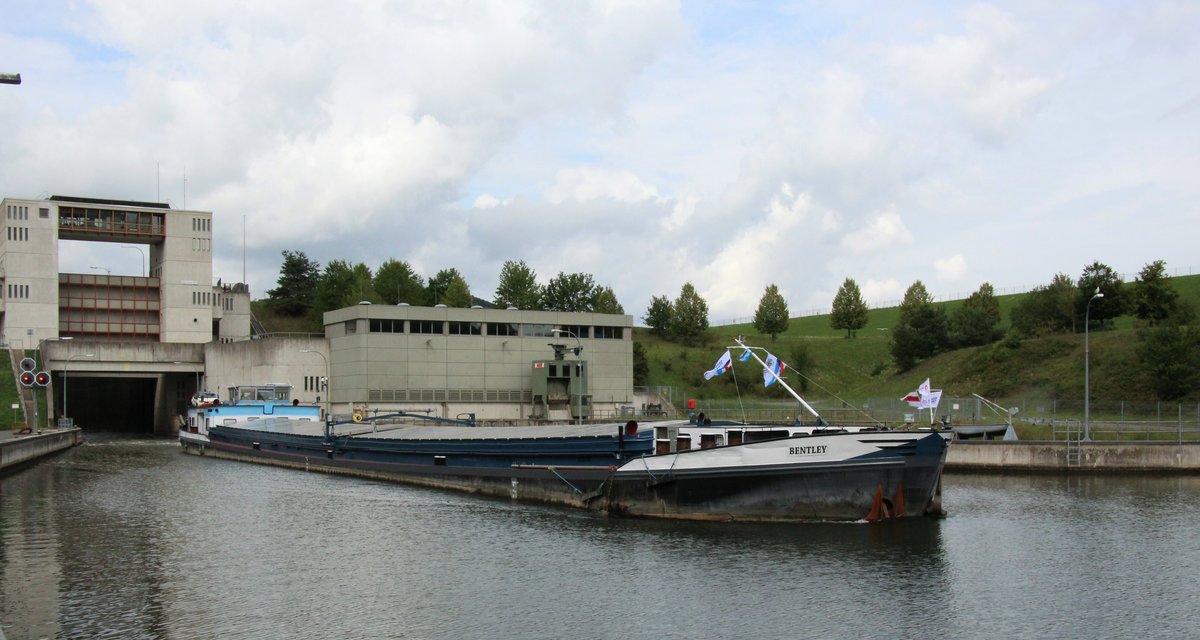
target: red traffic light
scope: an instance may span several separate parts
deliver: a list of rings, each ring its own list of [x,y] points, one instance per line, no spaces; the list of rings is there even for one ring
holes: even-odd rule
[[[20,375],[20,381],[22,385],[28,387],[33,386],[35,379],[34,374],[30,371],[23,371]]]
[[[50,381],[50,377],[48,373],[44,371],[40,371],[35,374],[35,383],[40,386],[47,386]]]

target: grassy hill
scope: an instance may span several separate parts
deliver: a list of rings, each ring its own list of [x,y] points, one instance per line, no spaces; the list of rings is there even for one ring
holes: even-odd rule
[[[730,374],[707,382],[701,377],[735,336],[744,336],[753,345],[767,348],[794,367],[807,360],[807,380],[790,373],[787,380],[813,401],[840,399],[855,404],[874,397],[900,398],[928,377],[949,396],[968,396],[974,392],[996,400],[1021,398],[1062,399],[1064,403],[1082,403],[1084,334],[1064,334],[952,351],[921,362],[912,371],[897,373],[890,354],[890,330],[898,322],[899,308],[871,309],[868,325],[853,339],[845,339],[845,332],[830,328],[828,315],[792,318],[788,330],[774,341],[759,334],[748,324],[711,328],[704,343],[681,345],[655,338],[645,329],[634,329],[634,339],[647,349],[650,386],[670,386],[680,407],[685,399],[730,399],[740,395],[755,398],[787,398],[780,388],[764,389],[758,367],[735,362],[738,386]],[[1138,364],[1135,318],[1126,316],[1117,319],[1112,329],[1090,332],[1092,398],[1114,401],[1155,401],[1149,382]],[[251,303],[254,314],[272,332],[319,332],[323,329],[314,319],[277,317],[262,300]],[[1181,298],[1200,308],[1200,276],[1186,276],[1169,279]],[[1013,308],[1025,294],[998,296],[1005,329]],[[943,303],[949,313],[962,304],[962,300]],[[1188,397],[1200,401],[1200,388]]]
[[[635,329],[635,340],[645,346],[650,366],[648,384],[674,387],[676,398],[719,399],[734,397],[740,388],[742,396],[785,398],[785,391],[762,388],[760,369],[753,363],[736,363],[737,389],[730,374],[706,382],[702,376],[736,335],[744,336],[750,344],[765,347],[792,365],[808,360],[806,397],[816,400],[838,398],[854,404],[872,397],[901,397],[928,377],[949,396],[968,396],[974,392],[994,399],[1032,398],[1063,399],[1065,404],[1082,403],[1084,380],[1084,334],[1067,334],[1021,340],[947,352],[917,364],[913,370],[897,373],[890,355],[890,329],[898,322],[898,308],[871,309],[868,325],[852,340],[830,327],[828,315],[792,318],[787,331],[773,341],[747,324],[710,328],[707,343],[685,346],[659,340],[644,329]],[[1111,329],[1089,333],[1092,398],[1113,401],[1155,401],[1151,386],[1138,361],[1135,317],[1119,317]],[[1200,308],[1200,275],[1171,278],[1170,282],[1182,299]],[[1024,294],[999,296],[1003,325],[1007,328],[1011,311]],[[948,313],[961,304],[961,300],[944,303]],[[803,384],[795,373],[788,378],[795,388]],[[1200,399],[1199,388],[1188,395],[1191,400]]]

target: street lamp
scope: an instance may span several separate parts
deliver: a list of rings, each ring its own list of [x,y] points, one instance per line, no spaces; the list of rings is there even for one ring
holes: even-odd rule
[[[96,270],[103,270],[106,274],[106,276],[111,276],[111,269],[107,267],[99,266],[90,266],[89,269]]]
[[[328,386],[330,374],[328,358],[322,353],[316,350],[305,349],[300,351],[300,353],[310,353],[315,354],[321,357],[325,365],[326,375],[324,379],[324,385],[320,385],[318,385],[318,390],[323,386],[325,391],[326,417],[328,419],[331,409]]]
[[[89,352],[88,354],[76,354],[69,357],[64,365],[63,374],[63,417],[68,419],[69,415],[67,410],[68,388],[68,366],[71,361],[77,358],[91,358],[95,355]]]
[[[577,342],[577,346],[574,351],[577,358],[576,373],[572,386],[576,387],[577,403],[577,424],[582,424],[583,413],[582,408],[583,389],[582,388],[582,365],[578,361],[582,350],[582,346],[578,336],[574,333],[568,330],[562,329],[552,329],[551,332],[557,334],[566,334],[574,338]]]
[[[42,354],[42,346],[45,342],[60,341],[68,341],[73,340],[73,336],[62,336],[60,337],[50,337],[41,339],[38,343],[37,350],[39,365],[43,369],[47,369],[47,364],[45,359]],[[34,390],[34,431],[40,429],[40,420],[36,387]]]
[[[135,245],[120,245],[124,248],[129,248],[138,250],[142,257],[142,260],[140,264],[142,268],[142,276],[145,277],[146,273],[146,259],[144,250],[140,247]]]
[[[1094,295],[1090,298],[1085,306],[1085,384],[1084,425],[1084,441],[1090,441],[1090,381],[1089,362],[1090,358],[1089,337],[1090,306],[1093,301],[1104,296],[1097,287]]]

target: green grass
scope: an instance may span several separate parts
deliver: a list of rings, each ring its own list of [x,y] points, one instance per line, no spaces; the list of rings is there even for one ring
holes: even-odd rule
[[[945,352],[922,362],[908,372],[897,372],[890,356],[890,329],[898,322],[899,308],[871,309],[868,325],[851,340],[830,326],[826,315],[790,319],[788,330],[773,341],[767,336],[758,335],[750,323],[712,328],[705,343],[683,346],[655,338],[645,329],[635,329],[634,336],[646,349],[650,366],[648,384],[674,387],[677,405],[688,399],[725,399],[735,397],[739,388],[744,398],[788,398],[781,389],[762,390],[760,369],[755,363],[735,363],[737,387],[729,374],[705,382],[702,376],[736,335],[744,336],[751,345],[764,347],[790,363],[795,347],[806,345],[811,360],[809,388],[802,393],[811,400],[843,399],[853,404],[874,397],[902,397],[927,377],[948,396],[966,397],[975,392],[989,398],[1082,399],[1084,383],[1084,334],[1062,334]],[[1090,332],[1090,382],[1093,398],[1114,401],[1154,401],[1149,380],[1138,363],[1136,318],[1123,316],[1109,329]],[[1200,276],[1184,276],[1170,279],[1180,298],[1200,308]],[[1013,308],[1024,294],[999,296],[1004,329]],[[943,303],[951,313],[962,301]],[[787,378],[794,387],[801,383],[794,373]],[[1188,395],[1188,399],[1200,399],[1200,388]],[[1072,400],[1064,400],[1063,407],[1070,407]]]

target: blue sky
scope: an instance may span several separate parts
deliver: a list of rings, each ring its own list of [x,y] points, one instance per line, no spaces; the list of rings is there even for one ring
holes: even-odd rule
[[[766,286],[777,283],[795,314],[825,309],[845,277],[855,278],[872,304],[892,303],[918,278],[941,299],[965,295],[987,281],[1003,292],[1047,283],[1059,271],[1075,277],[1094,259],[1129,275],[1161,258],[1172,272],[1195,273],[1200,209],[1200,6],[1192,2],[1086,3],[809,3],[574,2],[380,3],[211,2],[193,6],[149,1],[39,3],[6,2],[0,22],[0,71],[22,73],[24,85],[0,89],[0,195],[18,197],[60,194],[168,202],[214,212],[215,278],[241,279],[243,222],[246,228],[246,275],[256,297],[274,286],[283,249],[301,250],[320,262],[406,260],[426,276],[451,266],[463,272],[476,295],[491,298],[504,260],[525,260],[544,282],[560,272],[591,272],[638,319],[654,295],[674,296],[690,281],[709,302],[712,321],[751,316]],[[87,272],[93,265],[136,274],[132,251],[84,245],[65,253],[62,270]]]

